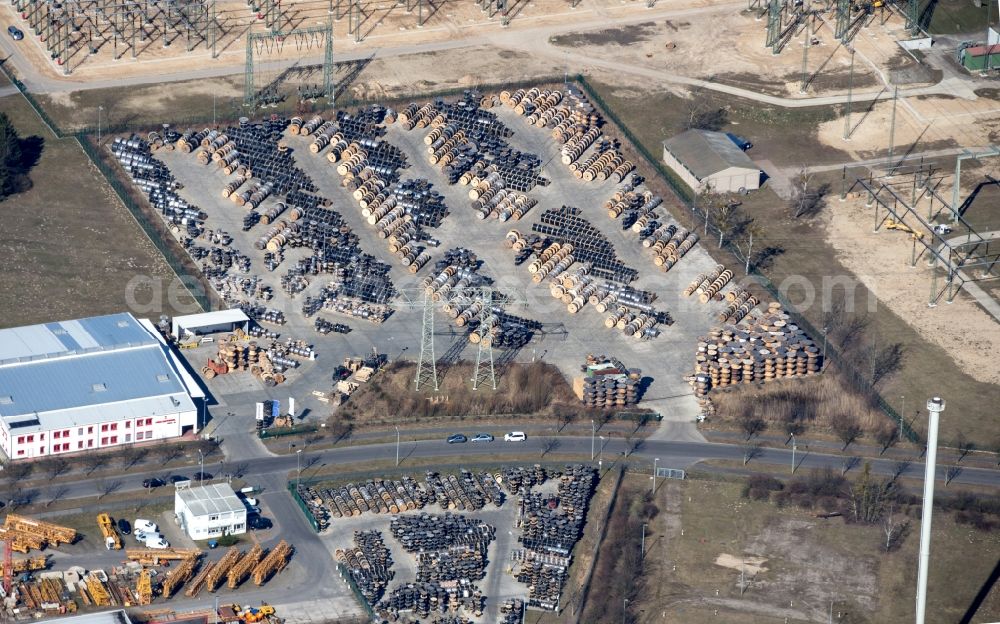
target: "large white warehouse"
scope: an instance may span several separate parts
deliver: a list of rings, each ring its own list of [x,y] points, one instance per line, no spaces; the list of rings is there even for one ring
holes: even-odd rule
[[[196,432],[203,421],[204,393],[148,321],[140,322],[128,313],[0,330],[0,448],[12,460],[33,458],[98,449],[169,438]]]

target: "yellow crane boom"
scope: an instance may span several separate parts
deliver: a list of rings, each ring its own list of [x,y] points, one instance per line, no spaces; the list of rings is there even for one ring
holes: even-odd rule
[[[143,568],[140,574],[137,584],[138,604],[144,606],[151,604],[152,598],[152,590],[151,573],[148,568]]]
[[[166,598],[170,598],[193,574],[198,564],[199,560],[196,556],[184,560],[168,574],[161,587],[162,595]]]
[[[168,560],[182,560],[200,555],[201,551],[197,549],[187,549],[168,548],[164,549],[125,549],[127,559],[137,561],[145,565],[152,565],[159,561]]]
[[[77,533],[74,529],[10,513],[6,515],[4,526],[5,528],[40,537],[49,542],[55,547],[63,543],[72,543],[77,538]]]
[[[221,583],[222,579],[226,577],[228,572],[239,560],[241,556],[241,552],[236,546],[232,546],[207,576],[205,581],[206,589],[210,592],[214,592]]]
[[[231,589],[236,589],[246,578],[261,560],[263,556],[263,550],[260,544],[255,544],[251,550],[236,564],[229,570],[227,586]]]
[[[281,571],[287,564],[292,551],[291,547],[285,540],[281,540],[271,551],[253,570],[253,579],[255,584],[259,586],[266,582],[272,575]]]
[[[111,549],[118,550],[122,548],[121,539],[109,515],[105,513],[102,513],[97,515],[97,522],[104,537],[106,545]]]

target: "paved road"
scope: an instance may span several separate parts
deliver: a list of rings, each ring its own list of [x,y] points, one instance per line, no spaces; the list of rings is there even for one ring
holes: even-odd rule
[[[230,454],[224,466],[205,464],[206,472],[233,471],[240,464],[242,476],[248,483],[261,486],[271,491],[283,490],[287,477],[294,474],[301,464],[303,477],[308,477],[320,470],[328,471],[332,466],[344,466],[346,470],[364,470],[365,464],[394,461],[396,450],[395,443],[349,446],[313,452],[304,451],[299,455],[267,455],[242,460]],[[481,458],[483,462],[503,462],[505,458],[517,458],[524,462],[534,456],[543,459],[541,451],[545,438],[534,437],[523,443],[458,444],[450,445],[441,440],[403,442],[400,447],[401,465],[404,470],[412,459],[439,458],[444,465],[461,456]],[[688,468],[702,460],[742,460],[745,452],[741,444],[730,444],[647,440],[627,459],[633,463],[652,463],[654,458],[659,458],[659,467]],[[142,479],[152,476],[164,476],[164,470],[149,470],[115,479],[94,480],[85,479],[64,484],[66,499],[96,496],[106,483],[117,482],[117,492],[142,491]],[[810,451],[804,448],[797,452],[796,461],[799,469],[823,468],[842,469],[845,456]],[[561,455],[574,455],[585,461],[589,456],[592,442],[589,436],[552,436],[558,445],[550,452]],[[955,484],[1000,486],[1000,471],[978,468],[964,468],[954,479]],[[790,465],[792,452],[787,449],[761,448],[750,462],[750,467],[763,464]],[[603,440],[603,449],[597,456],[608,463],[621,459],[626,447],[625,440],[613,437]],[[895,474],[896,461],[888,459],[870,459],[873,471],[882,475]],[[921,480],[923,472],[923,464],[913,462],[901,475]],[[939,468],[939,479],[944,479],[944,468]],[[596,446],[600,450],[602,441],[597,439]]]

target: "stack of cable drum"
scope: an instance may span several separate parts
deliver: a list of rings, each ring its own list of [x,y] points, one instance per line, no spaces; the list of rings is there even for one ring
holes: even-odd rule
[[[585,407],[593,409],[609,409],[629,406],[638,404],[639,386],[642,372],[638,369],[631,369],[626,378],[584,377],[583,397],[582,402]]]
[[[678,228],[672,224],[664,224],[659,227],[649,236],[642,240],[643,247],[649,248],[653,253],[653,263],[663,271],[668,271],[692,248],[699,238],[696,232]]]
[[[705,396],[710,390],[737,384],[764,383],[777,379],[814,375],[822,371],[823,357],[820,349],[802,329],[790,321],[789,315],[783,311],[780,304],[773,302],[763,314],[743,324],[713,330],[699,341],[694,376],[690,379],[697,396]]]
[[[722,301],[725,297],[721,291],[730,281],[734,273],[720,264],[716,266],[714,270],[707,274],[699,274],[688,286],[683,292],[683,296],[688,297],[697,294],[700,302],[704,304],[710,301]]]
[[[335,553],[336,560],[346,567],[357,587],[371,606],[378,603],[393,576],[391,555],[383,540],[381,532],[377,530],[354,531],[354,548],[345,549],[337,549]]]
[[[641,370],[636,368],[628,369],[617,359],[588,354],[583,376],[575,379],[573,389],[585,407],[599,409],[610,409],[638,404],[642,375]]]

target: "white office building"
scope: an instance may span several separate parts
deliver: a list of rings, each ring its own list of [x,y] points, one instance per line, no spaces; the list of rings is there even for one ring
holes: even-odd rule
[[[197,432],[203,420],[204,392],[148,321],[140,321],[127,313],[0,330],[0,447],[10,460],[37,458],[172,438]]]
[[[188,536],[195,540],[203,540],[245,533],[247,528],[247,508],[242,500],[236,495],[231,486],[225,483],[214,483],[191,487],[191,482],[181,482],[176,485],[175,498],[175,515],[179,524]]]

